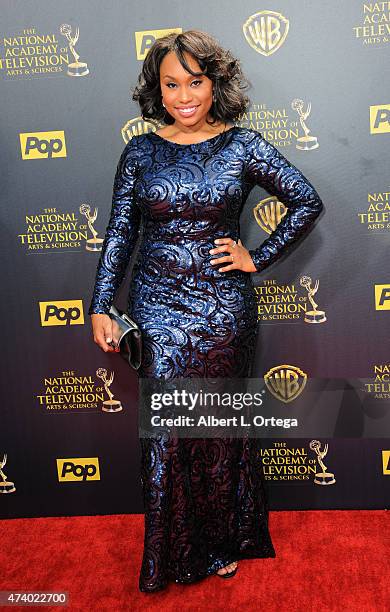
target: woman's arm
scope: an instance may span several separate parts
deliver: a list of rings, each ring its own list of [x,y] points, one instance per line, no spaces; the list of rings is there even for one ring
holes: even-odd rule
[[[257,271],[262,271],[283,255],[293,243],[311,227],[323,208],[323,203],[313,186],[299,170],[291,163],[270,143],[258,132],[251,130],[252,133],[246,145],[246,179],[263,188],[286,206],[287,212],[276,228],[264,242],[258,247],[249,251]]]
[[[130,141],[123,150],[118,163],[113,188],[112,205],[109,222],[107,227],[97,268],[94,288],[88,314],[108,314],[114,298],[115,293],[121,283],[137,239],[141,217],[141,211],[134,198],[134,185],[137,175],[137,165],[132,152],[132,141]]]

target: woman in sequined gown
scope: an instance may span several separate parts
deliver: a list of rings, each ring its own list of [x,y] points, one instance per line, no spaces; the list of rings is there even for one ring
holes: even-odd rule
[[[261,272],[280,257],[313,223],[323,207],[318,194],[303,174],[257,131],[230,123],[247,102],[242,93],[238,110],[236,81],[241,74],[238,64],[206,34],[192,31],[178,35],[174,33],[155,42],[144,63],[143,75],[158,70],[162,95],[159,110],[151,110],[145,93],[149,83],[144,82],[140,101],[144,118],[159,118],[163,112],[168,127],[160,131],[134,135],[122,151],[115,178],[111,213],[96,274],[92,300],[88,312],[92,317],[95,341],[105,350],[109,350],[110,320],[107,315],[141,232],[138,254],[132,273],[127,312],[141,327],[144,349],[139,377],[166,379],[193,377],[244,378],[250,376],[256,343],[257,307],[251,272]],[[141,473],[145,512],[144,550],[138,588],[146,593],[163,589],[170,580],[187,585],[215,573],[233,575],[239,559],[275,557],[275,553],[268,528],[268,506],[253,439],[183,439],[158,437],[141,439],[142,462]],[[275,231],[257,248],[248,251],[241,243],[239,219],[248,196],[255,184],[277,197],[288,209]],[[212,69],[218,62],[207,64],[209,77],[195,75],[206,66],[198,52],[202,45],[219,57],[219,70],[225,65],[227,78],[222,81]],[[235,112],[224,102],[224,113],[216,111],[222,92],[235,92]],[[205,119],[219,119],[212,131]],[[194,106],[196,110],[187,116],[183,113]]]

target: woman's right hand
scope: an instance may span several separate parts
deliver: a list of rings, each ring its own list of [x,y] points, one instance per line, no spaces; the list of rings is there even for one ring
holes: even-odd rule
[[[112,320],[109,315],[100,313],[91,314],[91,319],[93,331],[93,337],[94,341],[103,351],[108,352],[119,352],[119,347],[114,348],[109,344],[112,340],[113,336],[112,329]]]

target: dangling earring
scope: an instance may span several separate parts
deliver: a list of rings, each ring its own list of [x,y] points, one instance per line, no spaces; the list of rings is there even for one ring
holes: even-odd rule
[[[166,108],[164,103],[162,102],[163,107]]]
[[[213,91],[213,103],[217,102],[216,101],[216,95],[214,89]]]

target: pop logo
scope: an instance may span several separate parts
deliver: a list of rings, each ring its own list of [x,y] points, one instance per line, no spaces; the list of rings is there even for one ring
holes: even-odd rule
[[[33,159],[44,159],[62,157],[67,157],[64,131],[52,131],[50,132],[22,133],[20,135],[20,140],[22,159],[26,160]]]
[[[100,480],[100,470],[98,457],[92,458],[62,458],[56,460],[58,477],[59,482],[82,482],[94,480]]]
[[[135,32],[135,37],[137,60],[144,60],[149,50],[156,40],[164,36],[173,32],[178,34],[182,32],[182,28],[172,28],[168,29],[150,30],[143,31],[139,31]]]
[[[386,133],[390,133],[390,104],[383,104],[381,105],[370,106],[370,133],[373,134]]]
[[[382,456],[383,474],[386,475],[390,475],[390,450],[382,450]]]
[[[376,310],[390,310],[390,284],[385,284],[381,285],[375,285],[375,306]]]
[[[84,317],[82,300],[67,300],[63,301],[39,302],[41,325],[44,326],[58,326],[75,325],[84,324]]]

